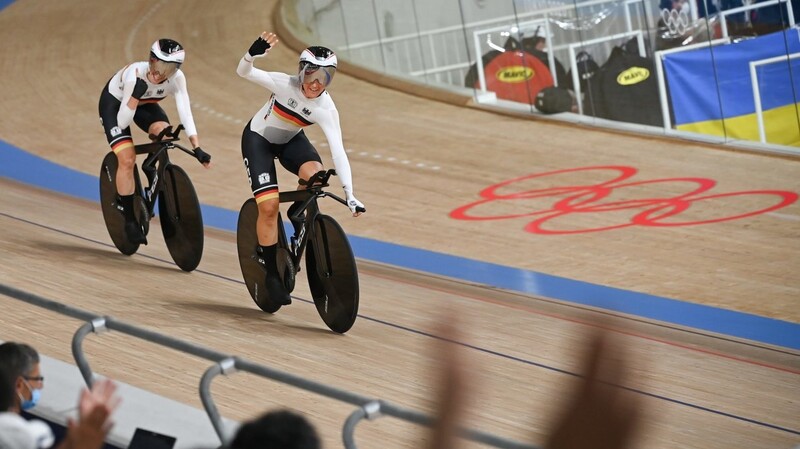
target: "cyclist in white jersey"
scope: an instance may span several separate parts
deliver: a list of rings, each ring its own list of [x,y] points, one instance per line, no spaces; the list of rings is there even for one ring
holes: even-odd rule
[[[321,158],[304,133],[302,128],[316,123],[321,127],[327,139],[336,171],[345,193],[348,206],[356,217],[365,211],[364,205],[354,197],[350,166],[343,144],[338,111],[326,89],[336,71],[337,59],[333,51],[319,46],[309,47],[300,54],[299,74],[295,76],[278,72],[268,72],[253,67],[253,59],[265,56],[279,41],[273,33],[263,32],[240,61],[237,70],[239,75],[271,91],[272,97],[252,118],[244,129],[242,137],[242,156],[259,212],[257,223],[258,254],[267,271],[266,282],[270,297],[280,304],[291,304],[291,299],[279,277],[276,262],[277,236],[277,219],[279,208],[278,186],[274,159],[278,159],[285,168],[305,181],[323,169]]]
[[[167,115],[158,103],[169,95],[174,95],[179,116],[191,143],[206,169],[210,163],[210,156],[199,148],[199,140],[192,113],[184,73],[180,70],[185,54],[184,48],[177,42],[171,39],[159,39],[151,45],[149,61],[134,62],[123,67],[111,78],[102,91],[99,103],[99,114],[109,145],[117,156],[118,162],[116,185],[119,196],[117,207],[121,209],[126,219],[125,231],[128,239],[134,243],[147,243],[142,227],[137,224],[133,209],[135,183],[133,173],[136,156],[130,126],[133,121],[142,131],[156,136],[170,124]]]

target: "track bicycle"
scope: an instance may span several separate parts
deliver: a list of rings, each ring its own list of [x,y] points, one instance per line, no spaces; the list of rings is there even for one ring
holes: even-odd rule
[[[334,168],[314,174],[308,181],[300,180],[305,189],[279,192],[279,203],[300,202],[289,218],[295,226],[295,234],[288,240],[280,212],[278,216],[278,246],[276,254],[279,274],[289,294],[294,290],[296,277],[304,253],[307,278],[314,303],[321,318],[333,332],[346,333],[356,321],[359,302],[359,286],[357,269],[354,256],[346,234],[333,217],[321,213],[318,204],[318,198],[329,197],[347,206],[346,200],[322,189],[329,186],[328,179],[335,174]],[[282,306],[270,300],[265,284],[266,269],[258,262],[256,225],[258,209],[255,199],[250,198],[241,206],[237,228],[237,241],[239,261],[244,280],[252,298],[260,309],[268,313],[275,313]]]
[[[183,125],[179,125],[173,133],[171,125],[158,134],[149,136],[153,142],[135,145],[136,155],[148,154],[141,166],[149,185],[143,187],[137,165],[134,165],[134,214],[145,235],[149,233],[149,223],[154,214],[157,202],[162,231],[169,253],[177,265],[184,271],[192,271],[198,266],[202,256],[204,241],[203,223],[200,206],[196,192],[190,178],[182,168],[170,162],[168,150],[176,148],[200,160],[201,156],[206,154],[188,149],[176,143]],[[125,233],[125,218],[118,205],[118,195],[116,187],[116,176],[118,161],[114,152],[110,151],[103,160],[100,173],[100,193],[101,207],[108,232],[115,246],[122,254],[132,255],[139,249],[139,243],[133,243],[128,240]]]

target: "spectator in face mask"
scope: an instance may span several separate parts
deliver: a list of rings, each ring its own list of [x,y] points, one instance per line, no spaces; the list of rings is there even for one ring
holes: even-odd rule
[[[4,366],[14,381],[15,394],[13,398],[13,403],[9,410],[16,413],[29,410],[36,406],[40,397],[44,379],[41,374],[39,355],[36,350],[27,344],[11,342],[7,342],[0,345],[0,366]]]
[[[40,449],[53,447],[54,439],[51,429],[45,422],[33,419],[27,420],[18,415],[20,411],[32,408],[38,400],[42,379],[39,366],[39,355],[31,346],[19,343],[7,342],[0,345],[0,449]],[[82,388],[77,405],[78,417],[67,421],[67,431],[64,438],[53,449],[101,449],[105,443],[105,439],[113,424],[111,417],[122,399],[116,394],[116,385],[108,379],[102,379],[95,382],[91,390]]]
[[[17,380],[18,376],[11,373],[10,366],[4,364],[4,360],[0,362],[0,449],[31,449],[50,448],[54,440],[52,432],[48,425],[42,421],[28,421],[15,412],[10,410],[19,402],[18,395]],[[5,355],[9,348],[9,344],[2,344],[0,348],[0,353]]]

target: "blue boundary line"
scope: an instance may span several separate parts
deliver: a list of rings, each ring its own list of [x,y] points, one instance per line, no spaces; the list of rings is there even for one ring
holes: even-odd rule
[[[351,235],[351,242],[355,255],[362,259],[403,267],[466,281],[612,311],[793,349],[800,350],[800,324],[610,287],[459,257],[418,249]],[[0,175],[18,181],[91,201],[99,201],[98,182],[96,177],[53,163],[0,140]],[[201,205],[205,225],[235,232],[238,212],[209,205]]]

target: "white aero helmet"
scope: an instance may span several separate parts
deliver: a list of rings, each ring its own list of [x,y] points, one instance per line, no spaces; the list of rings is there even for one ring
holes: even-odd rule
[[[175,40],[163,38],[156,41],[152,44],[150,52],[150,58],[151,70],[158,72],[167,79],[169,77],[179,69],[184,61],[185,53],[184,48]]]
[[[315,80],[319,81],[323,86],[327,87],[330,83],[336,71],[337,65],[337,58],[334,52],[326,47],[318,46],[312,46],[307,48],[301,53],[299,63],[299,77],[301,83],[309,83]]]

